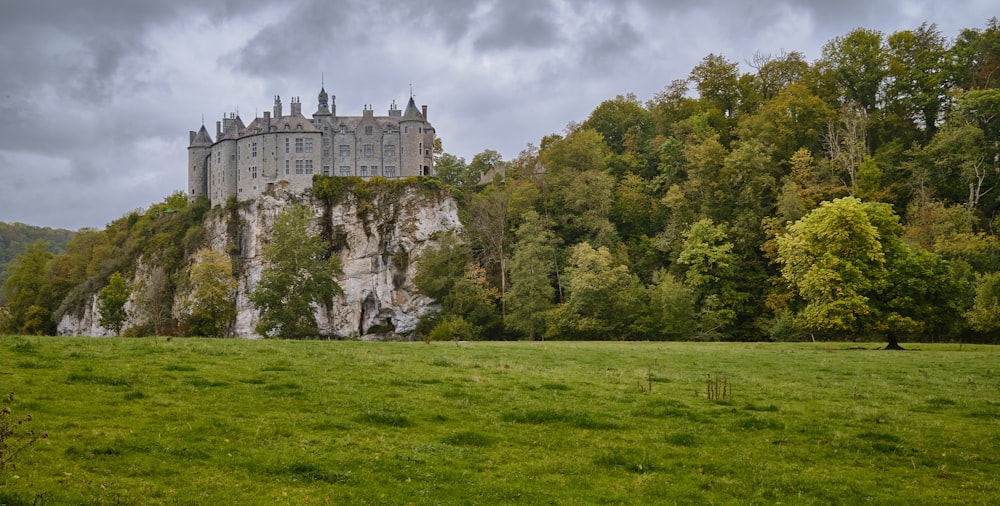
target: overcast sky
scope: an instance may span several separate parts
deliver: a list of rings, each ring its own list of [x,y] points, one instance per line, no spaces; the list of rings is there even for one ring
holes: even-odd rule
[[[215,121],[236,110],[246,123],[272,106],[274,96],[300,97],[306,114],[314,111],[322,77],[341,115],[359,115],[367,103],[383,116],[393,100],[402,107],[412,89],[418,104],[424,104],[446,150],[468,159],[486,149],[495,149],[508,159],[549,133],[561,133],[570,121],[583,121],[600,102],[631,91],[645,101],[673,80],[685,78],[704,56],[714,52],[745,65],[755,52],[801,51],[810,62],[819,58],[822,44],[857,27],[873,28],[888,34],[934,21],[949,40],[963,28],[984,28],[988,18],[998,15],[995,0],[842,0],[838,1],[608,0],[223,0],[13,0],[3,5],[0,29],[0,221],[66,228],[101,227],[130,211],[146,207],[186,187],[188,131],[205,124],[214,136]]]

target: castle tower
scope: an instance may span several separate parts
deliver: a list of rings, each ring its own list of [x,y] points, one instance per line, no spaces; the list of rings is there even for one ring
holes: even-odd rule
[[[245,125],[239,116],[234,113],[229,113],[228,117],[224,116],[219,134],[211,152],[209,183],[209,196],[213,206],[224,205],[229,198],[237,196],[237,163],[238,151],[237,140],[245,133]]]
[[[198,132],[190,131],[188,152],[189,188],[188,198],[191,201],[208,195],[209,158],[213,142],[206,128],[203,124]]]
[[[425,172],[422,154],[424,137],[423,132],[424,120],[414,101],[412,95],[399,122],[400,127],[401,145],[400,176],[415,176],[429,174],[429,167]]]

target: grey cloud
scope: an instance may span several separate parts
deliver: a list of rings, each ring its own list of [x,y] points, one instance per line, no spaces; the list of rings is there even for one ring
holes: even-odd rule
[[[514,48],[544,48],[560,42],[559,27],[555,21],[556,12],[550,1],[519,0],[496,2],[485,17],[486,27],[476,38],[473,46],[478,50],[500,50]]]

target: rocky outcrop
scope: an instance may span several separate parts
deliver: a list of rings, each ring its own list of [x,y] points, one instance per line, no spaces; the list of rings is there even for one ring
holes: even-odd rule
[[[244,338],[258,338],[254,330],[259,315],[249,301],[249,295],[257,284],[265,267],[262,252],[277,218],[289,204],[305,204],[316,216],[314,232],[327,238],[342,262],[342,273],[336,278],[345,293],[333,301],[330,307],[315,307],[322,335],[333,338],[404,338],[412,332],[420,316],[437,308],[433,300],[419,293],[413,282],[421,252],[437,246],[441,234],[461,229],[456,200],[446,191],[412,182],[375,185],[364,184],[363,196],[347,190],[337,201],[291,194],[277,190],[227,209],[215,208],[205,223],[206,247],[229,253],[234,260],[234,275],[239,283],[236,298],[237,315],[232,334]],[[66,313],[59,325],[59,333],[65,335],[108,335],[107,330],[98,325],[96,293],[89,304],[76,314]],[[139,265],[131,282],[134,287],[144,282],[150,270]],[[130,320],[130,326],[142,323]]]

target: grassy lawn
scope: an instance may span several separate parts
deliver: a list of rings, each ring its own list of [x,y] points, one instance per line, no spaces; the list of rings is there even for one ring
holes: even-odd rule
[[[0,470],[0,503],[81,504],[788,504],[1000,504],[1000,351],[997,347],[915,344],[906,352],[875,351],[876,344],[525,343],[404,343],[0,337],[0,391],[15,391],[14,415],[32,414],[30,427],[50,435],[19,456],[17,469]],[[728,393],[725,399],[708,400],[708,373]]]

